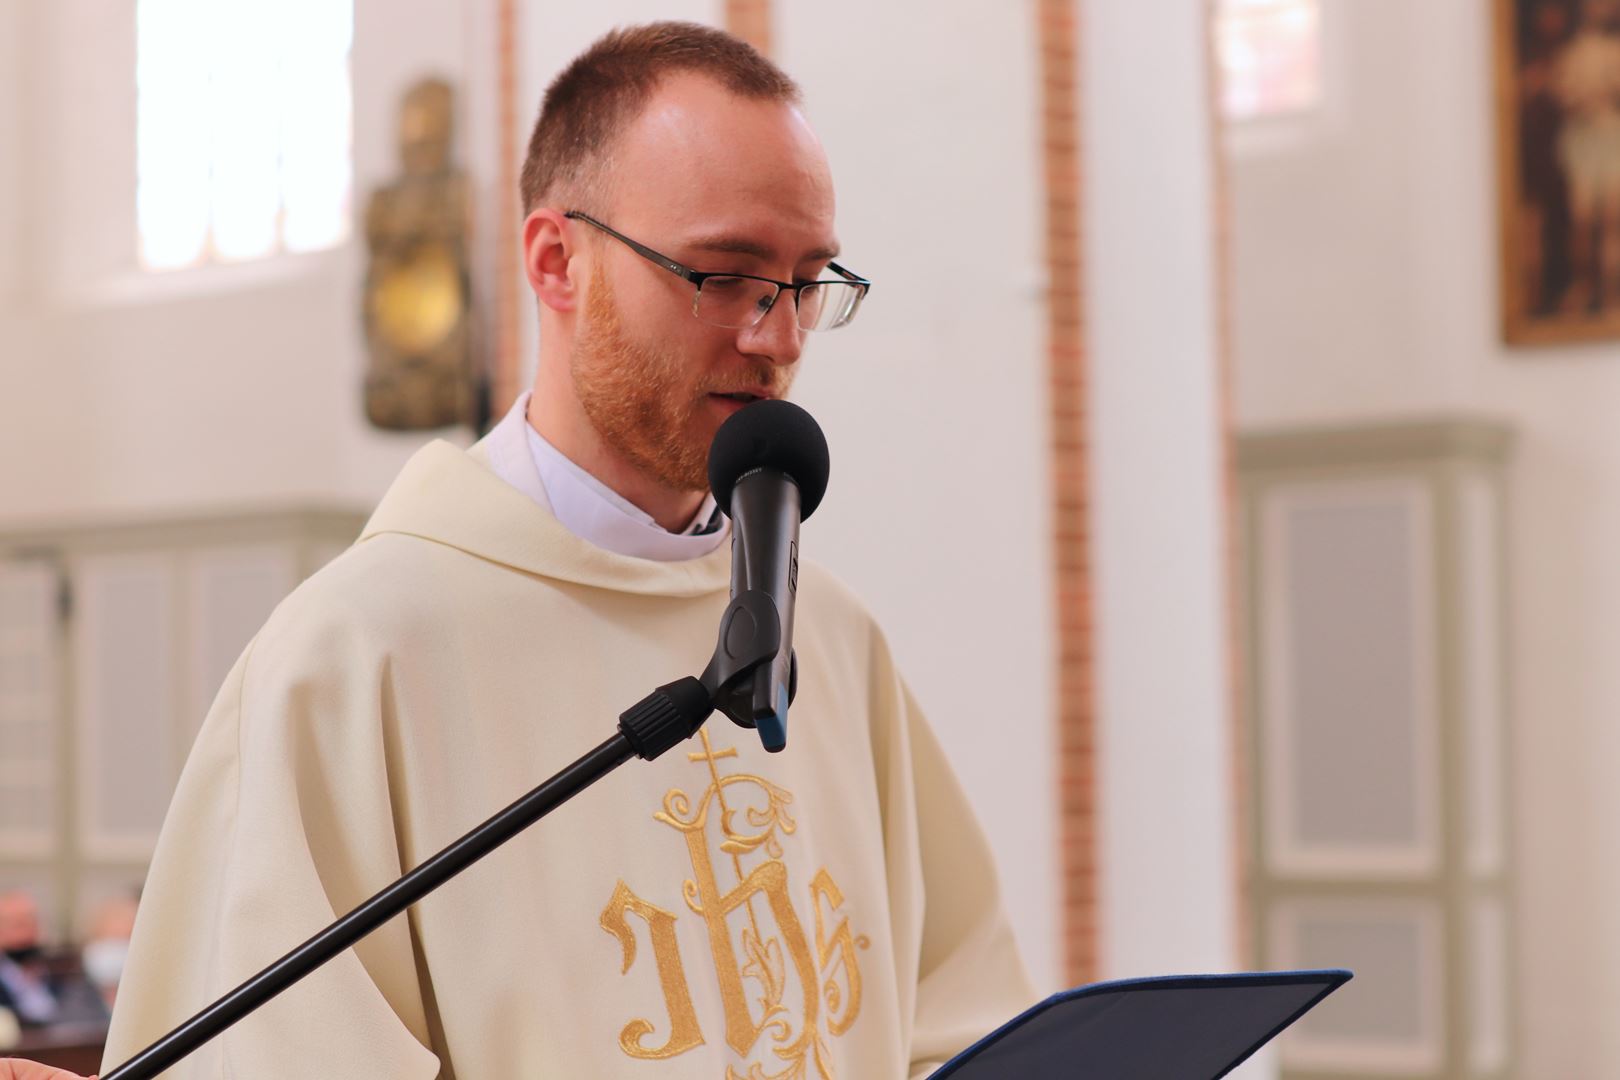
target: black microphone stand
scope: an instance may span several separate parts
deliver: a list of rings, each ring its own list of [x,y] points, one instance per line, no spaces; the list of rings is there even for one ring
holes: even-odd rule
[[[755,726],[752,712],[746,712],[747,685],[757,671],[763,673],[780,649],[782,632],[776,604],[764,590],[749,590],[734,596],[722,617],[717,648],[704,674],[666,684],[621,714],[615,735],[411,871],[121,1065],[102,1076],[102,1080],[151,1080],[459,873],[636,755],[650,761],[692,736],[717,708],[746,728]]]

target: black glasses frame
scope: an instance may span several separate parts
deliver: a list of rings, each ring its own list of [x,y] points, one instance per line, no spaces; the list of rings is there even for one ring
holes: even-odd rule
[[[869,292],[872,283],[834,262],[828,262],[828,269],[839,275],[841,280],[820,280],[800,283],[784,282],[757,275],[728,272],[705,272],[696,270],[636,241],[582,212],[570,210],[564,213],[565,218],[584,222],[626,245],[638,255],[693,284],[700,292],[705,281],[712,278],[739,278],[764,282],[776,286],[778,291],[752,325],[757,325],[772,310],[784,291],[791,291],[794,295],[795,313],[798,309],[801,291],[807,287],[833,285],[855,285],[861,290],[848,319],[841,326],[853,320],[854,314]]]

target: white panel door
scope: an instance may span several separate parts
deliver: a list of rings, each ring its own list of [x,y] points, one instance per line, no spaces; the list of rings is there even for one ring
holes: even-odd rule
[[[1333,1007],[1311,1012],[1281,1037],[1278,1044],[1285,1069],[1425,1075],[1443,1067],[1446,1030],[1444,1003],[1444,921],[1439,902],[1371,897],[1358,899],[1343,896],[1278,903],[1271,912],[1269,948],[1277,968],[1322,968],[1352,965],[1357,977],[1333,997]]]
[[[181,753],[188,752],[190,744],[231,667],[277,605],[297,585],[297,558],[293,544],[211,547],[188,555],[186,567],[189,620],[188,694],[182,728],[186,736]]]
[[[0,562],[0,864],[16,858],[47,858],[52,854],[58,825],[59,725],[58,575],[53,565],[39,561]]]
[[[1263,501],[1261,528],[1262,695],[1264,724],[1267,844],[1273,873],[1338,877],[1378,874],[1423,878],[1440,870],[1439,722],[1435,656],[1434,548],[1431,497],[1421,478],[1403,480],[1307,483],[1280,486]]]
[[[76,602],[74,625],[74,680],[77,723],[80,851],[87,859],[142,860],[149,858],[178,775],[178,732],[180,640],[179,565],[173,553],[155,553],[86,556],[77,561],[72,572]]]

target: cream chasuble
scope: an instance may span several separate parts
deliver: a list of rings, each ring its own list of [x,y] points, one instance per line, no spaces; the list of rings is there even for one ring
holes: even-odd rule
[[[1003,914],[988,846],[939,747],[893,665],[883,636],[857,600],[824,570],[804,563],[794,633],[802,672],[785,753],[766,755],[756,736],[716,714],[698,736],[652,763],[633,760],[167,1073],[186,1078],[380,1080],[658,1080],[881,1080],[921,1076],[1034,999]],[[125,1059],[612,734],[618,714],[657,685],[703,669],[729,587],[729,545],[696,559],[658,563],[591,546],[490,471],[482,445],[467,453],[440,441],[420,450],[397,479],[356,544],[281,604],[227,677],[184,769],[150,872],[111,1029],[105,1068]]]

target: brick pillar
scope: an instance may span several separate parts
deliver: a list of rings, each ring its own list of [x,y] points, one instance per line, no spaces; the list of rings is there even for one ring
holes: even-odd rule
[[[1214,211],[1214,280],[1220,423],[1220,466],[1223,489],[1223,551],[1227,590],[1227,647],[1231,692],[1231,747],[1235,912],[1236,924],[1234,942],[1236,955],[1245,961],[1253,958],[1247,863],[1249,847],[1248,733],[1244,706],[1246,686],[1242,633],[1243,617],[1239,551],[1236,539],[1238,504],[1235,468],[1235,429],[1233,395],[1232,269],[1232,220],[1228,162],[1223,143],[1222,83],[1215,38],[1215,5],[1205,6],[1206,69]]]
[[[1087,403],[1083,331],[1080,220],[1079,120],[1077,113],[1077,14],[1074,0],[1039,0],[1038,9],[1048,293],[1048,352],[1058,670],[1057,721],[1060,858],[1065,942],[1065,973],[1071,984],[1095,979],[1098,968],[1095,700],[1093,676],[1091,573],[1089,551],[1086,425]]]
[[[747,42],[765,56],[770,56],[772,51],[770,0],[725,0],[725,28],[731,34]]]
[[[518,75],[517,56],[518,20],[515,0],[496,0],[496,96],[499,133],[494,224],[493,311],[492,418],[497,419],[507,412],[523,388],[519,386],[521,366],[520,347],[520,298],[521,236],[517,110]]]

